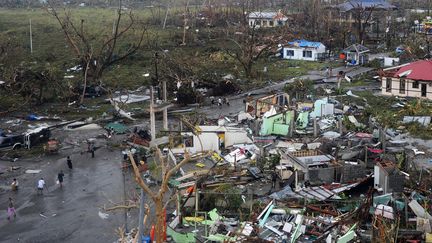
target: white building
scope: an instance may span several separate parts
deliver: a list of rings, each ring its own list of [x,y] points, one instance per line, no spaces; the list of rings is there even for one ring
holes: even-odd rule
[[[196,136],[191,132],[184,132],[181,134],[183,140],[181,145],[175,148],[171,149],[173,153],[184,153],[185,150],[192,154],[203,151],[213,151],[219,153],[221,149],[231,146],[235,144],[245,144],[252,143],[252,140],[249,138],[246,130],[242,128],[219,126],[199,126],[200,131],[200,135]]]
[[[410,97],[430,99],[432,100],[432,60],[422,60],[414,62],[394,67],[385,69],[383,70],[383,74],[381,78],[382,86],[381,84],[382,95],[392,95],[402,97]]]
[[[287,24],[287,22],[288,18],[279,11],[277,12],[253,12],[249,13],[248,18],[248,22],[250,27],[272,27],[283,26]]]
[[[325,58],[326,54],[326,47],[320,42],[313,42],[305,40],[296,40],[289,43],[282,48],[282,58],[285,59],[301,60],[314,61]]]

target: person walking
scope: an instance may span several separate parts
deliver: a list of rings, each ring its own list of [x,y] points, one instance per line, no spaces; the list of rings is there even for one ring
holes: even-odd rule
[[[277,179],[277,175],[275,171],[272,173],[272,189],[275,189]]]
[[[42,195],[43,194],[43,190],[45,186],[45,182],[43,178],[42,178],[38,181],[37,186],[38,194]]]
[[[94,151],[95,153],[95,149],[93,141],[87,140],[88,150],[87,152],[91,153],[92,158],[96,157],[95,156]]]
[[[57,176],[58,179],[58,183],[59,181],[60,188],[62,188],[64,175],[63,171],[61,170],[58,174],[58,178]]]
[[[11,197],[9,197],[9,202],[7,211],[8,217],[6,218],[10,221],[13,214],[14,218],[16,218],[16,212],[13,201]]]
[[[230,106],[230,103],[228,98],[225,98],[225,102],[227,106]]]
[[[90,146],[90,151],[93,159],[95,156],[95,148],[93,144]]]
[[[70,156],[67,156],[67,164],[69,169],[72,170],[73,167],[72,162]]]
[[[11,187],[12,191],[17,191],[18,190],[18,186],[19,184],[16,178],[14,178],[12,184],[11,182]]]
[[[222,99],[220,98],[218,98],[218,105],[221,110],[222,107]]]

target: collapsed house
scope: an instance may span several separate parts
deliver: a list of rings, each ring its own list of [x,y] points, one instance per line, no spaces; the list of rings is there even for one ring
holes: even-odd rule
[[[291,167],[296,174],[296,181],[308,185],[318,185],[334,183],[345,183],[354,181],[365,178],[367,176],[365,163],[359,161],[351,162],[347,161],[339,162],[331,155],[322,153],[322,152],[316,149],[314,150],[303,150],[292,152],[280,153],[282,157],[281,161],[281,165]],[[297,184],[294,188],[298,188]]]
[[[404,186],[404,182],[407,174],[403,174],[396,166],[393,162],[389,161],[382,161],[375,164],[374,169],[374,187],[379,191],[385,194],[390,193],[398,193],[403,192]]]

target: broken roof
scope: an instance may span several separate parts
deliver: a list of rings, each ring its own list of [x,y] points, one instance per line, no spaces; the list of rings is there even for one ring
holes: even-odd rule
[[[397,67],[391,68],[384,70],[390,72],[392,77],[399,78],[405,78],[413,80],[430,81],[432,81],[432,60],[421,60],[419,61],[414,62],[404,65],[399,66]],[[391,72],[394,71],[393,73]]]
[[[351,11],[351,10],[360,8],[365,9],[369,9],[388,10],[396,9],[396,6],[393,5],[383,0],[353,0],[333,6],[343,12]]]
[[[321,44],[322,45],[324,46],[321,42],[317,42],[309,41],[302,39],[298,40],[295,40],[291,42],[288,42],[288,44],[293,46],[307,48],[319,48]]]
[[[343,50],[344,53],[351,52],[363,53],[371,51],[368,48],[360,44],[354,44],[348,47]]]
[[[269,11],[265,11],[261,12],[257,11],[258,12],[253,12],[249,13],[248,18],[268,19],[274,19],[283,20],[287,20],[287,17],[280,12]]]

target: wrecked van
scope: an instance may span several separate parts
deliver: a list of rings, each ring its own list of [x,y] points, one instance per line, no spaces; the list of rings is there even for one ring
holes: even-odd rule
[[[21,135],[12,135],[10,136],[1,136],[0,139],[0,150],[16,149],[21,148],[24,144],[24,137]]]
[[[51,134],[51,131],[47,128],[36,128],[38,129],[30,130],[20,135],[8,135],[2,134],[2,136],[0,136],[0,150],[4,151],[7,150],[12,150],[22,148],[24,147],[29,149],[30,148],[34,145],[40,144],[48,141]]]

